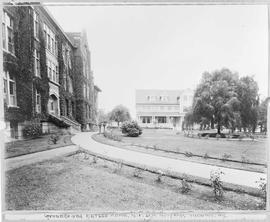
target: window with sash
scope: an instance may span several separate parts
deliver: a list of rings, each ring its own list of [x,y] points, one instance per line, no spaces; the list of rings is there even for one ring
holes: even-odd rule
[[[16,89],[16,83],[15,78],[14,76],[9,74],[9,72],[4,72],[4,99],[6,102],[8,106],[17,106]]]
[[[40,53],[36,48],[34,51],[34,59],[35,65],[34,63],[35,71],[35,76],[41,77],[40,76]]]
[[[36,111],[37,113],[41,113],[41,96],[40,92],[36,90]]]
[[[5,12],[3,12],[2,29],[2,37],[3,49],[4,49],[13,54],[14,54],[14,32],[13,27],[14,29],[14,23],[12,18]]]
[[[34,36],[37,40],[39,37],[39,25],[38,16],[36,12],[34,11],[33,15],[34,19]]]

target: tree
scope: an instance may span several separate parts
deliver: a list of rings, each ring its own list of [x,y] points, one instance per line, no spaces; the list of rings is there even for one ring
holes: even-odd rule
[[[190,129],[190,127],[191,129],[195,121],[194,119],[193,112],[192,108],[189,108],[189,109],[185,115],[184,118],[184,128]]]
[[[266,132],[267,130],[267,99],[266,99],[259,105],[258,114],[258,124],[260,127],[260,131],[262,132]]]
[[[128,109],[122,105],[120,105],[116,106],[110,113],[109,116],[109,120],[117,122],[119,128],[119,123],[121,122],[128,121],[132,118],[131,117]]]
[[[237,73],[233,73],[228,69],[224,69],[216,71],[212,73],[204,72],[200,83],[197,87],[195,91],[193,105],[193,111],[194,119],[198,122],[203,119],[205,123],[208,120],[211,124],[212,129],[215,123],[217,128],[217,133],[220,134],[222,125],[223,126],[232,128],[235,113],[239,108],[240,101],[237,98],[237,94],[236,90],[239,82],[239,78]]]
[[[255,132],[256,126],[257,126],[259,106],[258,86],[257,82],[252,78],[254,77],[246,76],[241,78],[240,78],[237,89],[238,98],[241,104],[240,107],[240,113],[242,126],[245,132],[247,128],[248,129],[253,132]]]

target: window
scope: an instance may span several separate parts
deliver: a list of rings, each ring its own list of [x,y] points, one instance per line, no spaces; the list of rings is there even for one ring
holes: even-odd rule
[[[187,96],[185,94],[184,99],[185,103],[187,100]]]
[[[35,70],[35,76],[41,77],[40,76],[40,53],[36,48],[34,51],[34,56],[35,60],[34,58],[35,64],[34,63]]]
[[[4,72],[4,90],[5,100],[8,106],[17,106],[16,93],[16,84],[14,76],[9,74],[8,72]]]
[[[49,60],[47,63],[47,70],[49,79],[52,80],[52,74],[51,63]]]
[[[59,83],[59,72],[57,64],[55,67],[56,78],[56,82]]]
[[[44,37],[45,45],[47,48],[47,36],[46,25],[44,23]]]
[[[56,39],[55,41],[55,55],[57,58],[58,54],[58,45]]]
[[[142,116],[144,117],[141,117],[142,123],[150,123],[151,121],[151,117],[146,116]]]
[[[50,110],[53,111],[54,111],[54,101],[50,101]]]
[[[51,40],[50,35],[51,34],[47,33],[47,49],[50,50],[51,50]]]
[[[40,92],[36,91],[36,112],[39,113],[41,112],[41,96]]]
[[[157,117],[157,122],[160,123],[166,123],[166,117]]]
[[[3,41],[2,41],[4,49],[9,51],[10,53],[14,53],[14,31],[13,29],[14,25],[13,20],[5,11],[3,15],[2,28],[2,35]]]
[[[39,33],[39,29],[38,16],[36,12],[34,10],[34,37],[38,39]]]

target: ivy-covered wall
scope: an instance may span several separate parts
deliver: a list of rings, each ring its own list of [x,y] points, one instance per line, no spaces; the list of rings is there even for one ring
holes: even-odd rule
[[[16,84],[16,89],[17,107],[9,107],[5,103],[5,117],[6,121],[15,120],[19,122],[28,121],[35,119],[47,119],[47,108],[49,87],[46,66],[46,55],[44,41],[41,24],[40,24],[39,43],[34,39],[33,20],[33,8],[25,6],[23,7],[17,6],[12,7],[3,7],[12,17],[14,22],[14,42],[15,56],[11,55],[10,53],[4,52],[3,59],[4,57],[4,70],[15,76]],[[35,77],[34,70],[34,50],[35,48],[40,51],[40,68],[41,78]],[[41,94],[41,113],[37,114],[35,109],[36,99],[36,88]]]

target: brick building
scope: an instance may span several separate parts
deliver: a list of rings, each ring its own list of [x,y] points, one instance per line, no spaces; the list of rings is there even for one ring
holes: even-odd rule
[[[193,90],[189,89],[184,90],[136,90],[136,115],[138,123],[143,127],[168,128],[174,129],[181,130],[183,121],[188,108],[192,106],[193,96]]]
[[[4,115],[6,126],[7,137],[16,138],[22,138],[22,130],[27,123],[34,122],[38,124],[42,124],[43,132],[53,132],[62,127],[76,130],[85,129],[89,129],[89,125],[93,126],[96,122],[97,96],[94,85],[90,62],[90,53],[85,32],[72,34],[66,34],[44,6],[10,6],[6,5],[3,8],[2,27],[3,61],[4,107]]]

